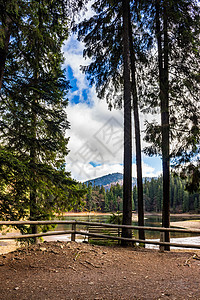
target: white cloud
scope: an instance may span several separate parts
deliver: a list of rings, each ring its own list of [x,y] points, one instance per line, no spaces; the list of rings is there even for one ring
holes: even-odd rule
[[[119,164],[104,164],[100,166],[97,166],[95,167],[90,164],[86,163],[81,163],[80,161],[76,163],[77,164],[72,163],[68,165],[69,168],[74,176],[74,178],[78,180],[83,182],[89,180],[99,177],[109,174],[118,172],[122,173],[124,167]]]
[[[94,87],[90,87],[85,75],[80,71],[80,65],[84,65],[88,63],[82,56],[82,54],[84,47],[83,43],[77,41],[75,36],[73,34],[67,41],[64,47],[65,62],[65,66],[70,66],[73,73],[73,76],[76,80],[76,89],[69,92],[68,99],[72,100],[74,96],[78,96],[80,101],[77,105],[71,101],[67,109],[68,118],[71,128],[66,135],[71,137],[68,145],[70,152],[66,159],[67,166],[67,170],[71,171],[73,177],[78,180],[85,181],[96,177],[105,175],[109,173],[119,172],[123,173],[123,111],[115,110],[109,111],[105,100],[98,100]],[[152,167],[146,164],[143,164],[143,176],[147,176],[150,177],[158,175],[157,171]],[[146,116],[142,115],[141,120],[141,128],[144,129],[144,121]],[[133,165],[133,176],[136,176],[135,169],[135,165]],[[133,157],[135,149],[134,145],[135,139],[133,138]],[[85,101],[84,92],[87,94],[87,101]],[[91,162],[97,164],[97,166],[92,165]],[[133,135],[134,137],[134,126],[133,128]],[[143,147],[145,145],[143,141]]]
[[[73,75],[77,80],[77,86],[79,95],[81,95],[81,94],[83,90],[88,88],[88,84],[87,79],[86,79],[84,74],[80,71],[80,66],[86,64],[86,60],[82,57],[83,53],[84,46],[82,42],[78,42],[75,35],[73,35],[69,37],[69,38],[66,42],[63,48],[65,60],[65,65],[70,67],[73,71]],[[70,98],[70,94],[69,92],[69,96]]]
[[[76,160],[78,161],[70,161],[72,162],[67,165],[67,170],[71,171],[75,179],[76,179],[83,182],[89,180],[109,174],[120,172],[118,173],[123,173],[123,165],[119,164],[113,164],[105,163],[102,165],[98,166],[94,166],[86,162],[81,162],[81,160]],[[148,165],[143,163],[142,165],[143,173],[143,177],[152,177],[159,176],[161,172],[159,171],[156,172],[154,168]],[[133,173],[133,177],[136,177],[136,166],[134,163],[132,166]]]
[[[155,168],[144,163],[142,163],[143,178],[144,177],[159,177],[157,176],[161,175],[161,171],[156,171]],[[135,172],[133,172],[133,176],[136,177],[136,165],[135,168],[134,166]]]
[[[90,107],[84,103],[80,103],[75,105],[69,105],[67,110],[68,118],[70,122],[71,128],[66,134],[70,136],[69,147],[71,151],[67,158],[67,162],[70,160],[82,160],[82,163],[93,161],[100,163],[110,162],[115,163],[122,163],[123,128],[123,119],[121,111],[108,111],[107,106],[104,102],[97,99],[95,99],[94,106]]]

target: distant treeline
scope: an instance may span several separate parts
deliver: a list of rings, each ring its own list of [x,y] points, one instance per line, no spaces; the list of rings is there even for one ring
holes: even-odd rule
[[[110,189],[106,191],[103,186],[93,186],[89,183],[87,186],[88,191],[85,200],[85,209],[89,211],[114,212],[118,211],[122,211],[123,205],[122,201],[123,191],[123,187],[118,184],[112,185]],[[185,189],[186,182],[179,177],[175,176],[171,176],[171,180],[170,193],[171,200],[170,209],[172,213],[191,212],[200,213],[200,200],[199,193],[189,194]],[[144,194],[145,212],[162,212],[162,176],[156,179],[154,178],[150,181],[146,179],[143,185]],[[134,186],[133,191],[133,210],[137,210],[137,188],[138,187]],[[87,188],[86,187],[83,183],[83,187]]]

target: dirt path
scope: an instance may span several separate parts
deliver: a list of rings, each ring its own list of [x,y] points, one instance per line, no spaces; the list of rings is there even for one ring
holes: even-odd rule
[[[68,299],[128,299],[145,299],[149,300],[154,299],[200,299],[200,263],[198,252],[170,252],[161,253],[155,250],[150,250],[129,248],[94,246],[88,244],[71,242],[67,243],[59,242],[49,242],[38,245],[31,246],[5,255],[0,255],[0,299],[5,300],[20,300],[31,299],[44,300],[51,299],[55,300]]]

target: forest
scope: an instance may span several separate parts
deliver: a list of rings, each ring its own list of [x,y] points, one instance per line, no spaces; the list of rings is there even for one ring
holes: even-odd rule
[[[123,225],[130,225],[132,221],[132,209],[138,209],[138,225],[144,226],[144,211],[162,211],[162,227],[170,227],[170,211],[199,211],[200,165],[199,157],[200,125],[200,74],[199,70],[200,48],[199,38],[200,26],[200,12],[199,1],[179,0],[168,1],[162,0],[121,1],[111,0],[78,1],[74,0],[47,1],[11,0],[6,1],[0,0],[0,164],[0,219],[5,220],[20,220],[25,219],[34,220],[51,219],[66,210],[78,209],[84,205],[84,196],[87,192],[86,208],[97,209],[100,202],[104,211],[122,209],[123,201]],[[102,188],[90,189],[80,185],[66,169],[66,158],[69,152],[70,125],[67,113],[71,86],[65,70],[63,48],[66,41],[71,34],[76,34],[77,39],[84,44],[83,56],[90,63],[80,66],[90,85],[95,87],[97,97],[107,102],[109,110],[118,109],[123,111],[123,190],[119,185],[106,192]],[[142,161],[142,152],[149,156],[159,156],[162,160],[162,178],[143,184]],[[134,156],[136,161],[137,187],[132,192],[132,167]],[[146,146],[142,148],[141,137],[141,113],[149,116],[144,125],[143,136]],[[38,227],[20,228],[24,232],[37,233]],[[122,231],[122,237],[131,237],[131,230],[124,227]],[[144,231],[140,230],[140,239],[145,240]],[[89,3],[93,13],[87,16]],[[170,175],[173,170],[181,179]],[[169,235],[165,232],[165,241],[169,241]],[[85,14],[84,18],[78,18]]]
[[[94,185],[87,183],[88,190],[86,196],[84,200],[85,204],[83,209],[87,211],[112,212],[123,212],[123,187],[117,183],[116,185],[112,185],[110,189],[105,190],[104,186]],[[186,189],[186,182],[177,176],[171,176],[170,185],[170,209],[171,213],[184,213],[188,212],[193,213],[200,213],[200,198],[199,193],[189,193]],[[162,177],[149,179],[144,181],[143,187],[144,195],[144,212],[162,212]],[[132,204],[133,210],[138,211],[137,187],[136,184],[133,188],[133,195]]]
[[[200,0],[0,0],[0,250],[5,246],[5,252],[0,252],[0,298],[5,300],[16,299],[162,299],[200,299],[199,252],[194,249],[199,249],[200,181]],[[122,178],[112,181],[118,183],[107,188],[84,182],[113,172],[121,172]],[[91,213],[78,213],[85,211],[111,212],[109,217],[103,216],[104,221],[112,224],[92,222]],[[173,224],[170,213],[195,213],[189,221]],[[145,213],[155,213],[156,222],[150,227],[145,226]],[[72,220],[72,215],[84,216],[87,221]],[[168,253],[173,246],[184,249]],[[95,107],[96,102],[103,103],[105,109],[100,105]],[[18,240],[11,250],[13,240]],[[151,231],[159,233],[155,238]],[[107,241],[102,245],[101,237]],[[113,239],[120,244],[112,244]],[[96,237],[98,245],[93,244]],[[120,118],[112,117],[116,113]],[[158,251],[154,244],[160,246]],[[175,231],[177,236],[173,242]],[[153,248],[144,249],[148,245]]]

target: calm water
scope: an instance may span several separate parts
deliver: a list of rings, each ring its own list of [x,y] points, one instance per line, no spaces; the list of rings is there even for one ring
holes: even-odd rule
[[[99,215],[101,216],[87,216],[65,217],[66,220],[70,220],[85,221],[96,222],[105,223],[109,223],[109,216],[105,216]],[[149,215],[145,217],[145,226],[157,227],[161,227],[161,216]],[[188,219],[192,220],[193,219],[200,219],[200,215],[199,218],[190,216],[191,217],[173,216],[170,218],[171,222],[188,220]],[[160,237],[160,233],[155,231],[146,231],[146,239],[159,239]],[[195,237],[195,235],[194,234],[180,233],[171,233],[171,238],[180,238]],[[71,229],[71,225],[58,225],[56,229],[57,230],[66,230]],[[86,230],[86,226],[83,226],[79,225],[77,229]],[[138,238],[138,230],[135,230],[134,233],[135,237]],[[132,224],[137,226],[139,224],[133,220]]]

